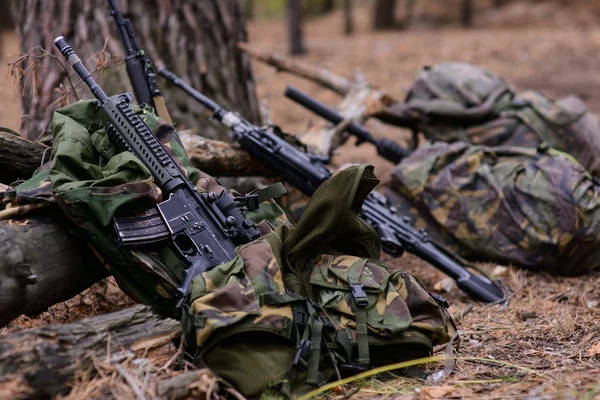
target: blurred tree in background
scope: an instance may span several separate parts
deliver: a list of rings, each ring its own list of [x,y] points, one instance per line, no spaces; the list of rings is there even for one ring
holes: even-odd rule
[[[292,55],[297,55],[305,52],[302,24],[303,17],[302,0],[287,0],[288,31],[289,45],[289,50]]]
[[[130,17],[140,45],[157,65],[164,65],[225,107],[236,110],[253,122],[259,122],[259,111],[249,58],[237,48],[236,42],[248,40],[240,0],[119,0],[118,3],[124,15]],[[38,137],[48,129],[53,111],[64,103],[72,85],[66,79],[68,70],[53,45],[53,38],[63,35],[91,70],[95,71],[109,95],[131,90],[124,66],[106,68],[116,60],[100,52],[104,49],[109,54],[123,57],[124,52],[116,31],[116,27],[105,0],[17,0],[15,4],[16,27],[22,53],[28,53],[15,67],[15,72],[24,72],[21,78],[23,89],[22,103],[24,116],[22,134],[32,138]],[[223,139],[228,136],[226,131],[207,121],[205,111],[192,99],[163,81],[159,81],[172,118],[179,127],[195,127],[204,136]],[[81,84],[76,89],[78,98],[90,98],[90,93]]]
[[[397,4],[396,0],[376,0],[374,9],[373,14],[373,28],[376,30],[381,30],[394,28],[396,25],[396,21],[395,17],[396,13],[396,8]]]

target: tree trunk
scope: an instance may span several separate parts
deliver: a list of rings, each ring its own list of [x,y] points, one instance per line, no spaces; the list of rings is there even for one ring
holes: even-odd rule
[[[251,20],[255,18],[255,0],[245,0],[244,3],[244,13],[245,17],[249,20]]]
[[[225,107],[239,112],[251,122],[259,122],[259,110],[249,59],[238,50],[236,44],[247,39],[241,4],[238,0],[120,0],[118,3],[124,15],[130,17],[140,45],[156,64],[165,66]],[[49,52],[53,58],[39,48],[21,65],[27,72],[20,80],[24,87],[22,102],[25,116],[22,133],[31,139],[48,132],[52,112],[63,102],[61,98],[65,88],[70,88],[70,83],[65,80],[67,72],[72,75],[53,45],[53,39],[60,34],[66,38],[90,70],[106,67],[105,59],[92,57],[105,47],[108,53],[121,57],[125,54],[105,0],[19,0],[17,4],[17,30],[20,40],[21,51],[25,53],[38,46]],[[194,127],[205,136],[222,139],[228,137],[227,130],[208,122],[205,111],[193,100],[174,87],[170,87],[161,81],[161,87],[174,122],[181,128]],[[131,90],[123,63],[96,77],[107,93],[112,94]],[[77,91],[80,98],[91,98],[91,93],[80,84]],[[62,82],[64,88],[55,91]]]
[[[171,319],[161,319],[152,313],[148,307],[137,306],[125,310],[97,317],[90,318],[71,324],[53,325],[32,329],[16,330],[0,337],[0,398],[12,399],[27,398],[44,398],[69,393],[77,376],[85,376],[86,372],[95,375],[94,362],[104,361],[118,364],[121,360],[129,358],[161,359],[168,360],[177,350],[170,342],[180,336],[180,323]]]
[[[394,28],[396,24],[395,16],[396,6],[396,0],[376,0],[374,11],[373,26],[374,30],[382,30]]]
[[[38,212],[24,223],[14,223],[0,222],[0,327],[5,325],[13,319],[21,315],[37,315],[53,305],[73,297],[108,275],[106,270],[95,257],[84,241],[74,235],[68,233],[66,223],[58,210],[46,210],[42,213]]]
[[[352,0],[344,0],[344,34],[347,35],[351,35],[353,31],[354,27],[353,26],[352,5]]]
[[[335,1],[333,0],[323,0],[322,7],[322,13],[325,14],[326,14],[334,10],[335,6]]]
[[[287,7],[288,25],[289,47],[291,55],[296,55],[305,53],[305,49],[303,41],[302,20],[302,4],[301,0],[288,0]]]
[[[10,30],[14,28],[14,23],[13,16],[11,11],[13,6],[13,0],[0,0],[0,6],[3,11],[0,15],[0,32],[6,30]]]
[[[472,26],[473,18],[473,1],[471,0],[464,0],[462,1],[461,12],[461,25],[464,27],[470,27]]]
[[[0,183],[10,184],[18,180],[24,180],[29,178],[37,168],[41,166],[42,159],[45,153],[46,162],[50,159],[50,148],[40,143],[24,139],[12,133],[2,132],[3,128],[0,128]]]

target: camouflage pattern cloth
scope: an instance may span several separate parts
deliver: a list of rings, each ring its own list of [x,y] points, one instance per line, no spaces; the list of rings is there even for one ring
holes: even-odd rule
[[[400,214],[411,216],[416,227],[426,229],[432,238],[464,257],[473,260],[488,260],[503,264],[511,264],[562,275],[578,275],[600,266],[600,187],[592,176],[568,154],[546,148],[534,149],[511,147],[470,146],[461,142],[452,144],[438,143],[417,149],[411,156],[401,162],[393,172],[386,194],[398,208]]]
[[[376,115],[385,121],[412,129],[415,134],[415,146],[417,133],[421,132],[428,140],[449,142],[460,141],[478,145],[495,146],[519,146],[535,148],[545,142],[558,150],[570,153],[594,176],[600,176],[600,127],[596,118],[590,113],[582,100],[573,95],[554,101],[537,92],[529,91],[517,94],[501,77],[482,68],[462,63],[441,63],[421,70],[404,103],[397,103],[379,111]]]
[[[117,152],[104,130],[95,120],[96,109],[94,100],[78,102],[59,110],[53,115],[52,130],[54,141],[51,161],[38,170],[32,178],[16,187],[5,196],[7,207],[4,211],[11,216],[47,204],[58,204],[69,219],[83,234],[87,235],[91,249],[114,276],[122,289],[136,301],[166,309],[172,308],[172,292],[183,272],[183,266],[173,252],[165,245],[158,245],[151,250],[118,248],[113,238],[112,220],[114,216],[129,215],[143,212],[162,200],[162,193],[154,183],[148,169],[130,152]],[[211,190],[219,193],[225,189],[213,178],[197,170],[193,167],[177,134],[173,127],[158,119],[151,108],[134,106],[134,110],[144,121],[200,190]],[[268,201],[249,214],[266,233],[275,227],[288,222],[283,212],[274,201]]]
[[[321,186],[311,198],[304,213],[296,226],[281,225],[272,232],[251,243],[238,247],[234,260],[197,276],[193,282],[190,308],[182,322],[188,352],[194,351],[197,366],[208,367],[246,396],[255,398],[269,388],[287,396],[300,394],[337,377],[336,368],[344,370],[346,374],[357,373],[349,365],[358,364],[372,367],[430,355],[434,345],[445,343],[455,334],[455,327],[447,310],[426,291],[418,279],[405,272],[389,272],[385,264],[378,260],[380,247],[378,236],[355,214],[376,182],[370,166],[356,166],[342,171]],[[364,299],[352,295],[359,286],[366,294]],[[358,237],[364,246],[352,244]],[[330,349],[336,357],[324,357]],[[353,255],[343,255],[354,249]]]

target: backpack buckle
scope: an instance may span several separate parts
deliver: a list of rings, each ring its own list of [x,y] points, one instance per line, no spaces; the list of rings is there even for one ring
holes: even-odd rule
[[[297,351],[292,362],[292,366],[298,368],[302,372],[306,371],[308,364],[308,360],[310,359],[312,352],[311,345],[311,341],[307,339],[302,339],[298,347]]]
[[[234,201],[235,201],[237,207],[246,207],[248,211],[253,211],[259,208],[260,203],[258,198],[258,194],[254,193],[255,194],[248,194],[244,196],[238,196],[234,197]]]
[[[429,292],[430,295],[438,304],[439,305],[446,309],[449,308],[449,303],[448,303],[446,298],[442,296],[438,295],[434,293]]]
[[[350,284],[352,291],[352,295],[354,298],[356,302],[359,307],[366,307],[368,304],[368,300],[367,295],[364,290],[363,285],[360,283],[356,284]]]

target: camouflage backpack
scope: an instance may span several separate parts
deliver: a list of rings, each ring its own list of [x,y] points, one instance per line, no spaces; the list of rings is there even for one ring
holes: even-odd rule
[[[403,215],[411,215],[416,227],[426,229],[432,238],[468,259],[487,260],[504,264],[511,264],[562,275],[578,275],[600,266],[600,185],[582,166],[569,155],[546,147],[534,148],[470,146],[462,142],[452,144],[439,143],[419,148],[409,157],[403,160],[393,172],[386,194]]]
[[[334,379],[364,371],[369,368],[431,355],[434,345],[446,343],[456,332],[443,299],[430,295],[417,278],[405,272],[391,271],[379,260],[380,244],[377,234],[357,216],[365,197],[378,182],[372,172],[372,167],[356,166],[342,171],[326,182],[314,193],[296,227],[281,225],[274,231],[251,243],[239,247],[233,260],[198,276],[193,281],[190,307],[182,322],[187,351],[195,353],[195,364],[207,367],[230,383],[245,396],[258,397],[267,389],[288,396],[304,393]]]
[[[143,212],[161,200],[161,190],[154,185],[149,170],[134,156],[128,152],[118,153],[110,142],[104,129],[93,120],[96,113],[95,101],[90,100],[77,103],[59,110],[53,115],[52,128],[54,139],[52,151],[52,160],[37,171],[32,178],[18,186],[4,196],[4,214],[8,216],[38,208],[44,205],[58,204],[78,232],[86,235],[90,247],[128,295],[138,302],[154,305],[158,309],[170,312],[173,308],[172,295],[183,270],[183,266],[168,246],[162,245],[149,248],[124,248],[117,246],[112,226],[114,216],[129,215]],[[215,179],[193,168],[182,144],[174,128],[158,119],[151,108],[133,108],[155,134],[200,190],[210,190],[219,194],[225,190]],[[257,196],[262,202],[256,210],[247,210],[246,216],[255,220],[260,228],[266,232],[287,221],[285,214],[273,200],[264,200],[264,192]],[[265,192],[276,197],[286,192],[281,185],[275,185]]]
[[[477,145],[496,146],[519,146],[535,148],[546,141],[555,149],[570,153],[594,176],[600,175],[600,128],[596,119],[588,110],[581,99],[571,96],[554,101],[537,92],[532,91],[516,94],[501,77],[489,71],[469,64],[447,62],[423,68],[403,103],[395,103],[376,115],[387,122],[412,129],[415,136],[421,131],[428,140],[449,142],[462,141]]]

